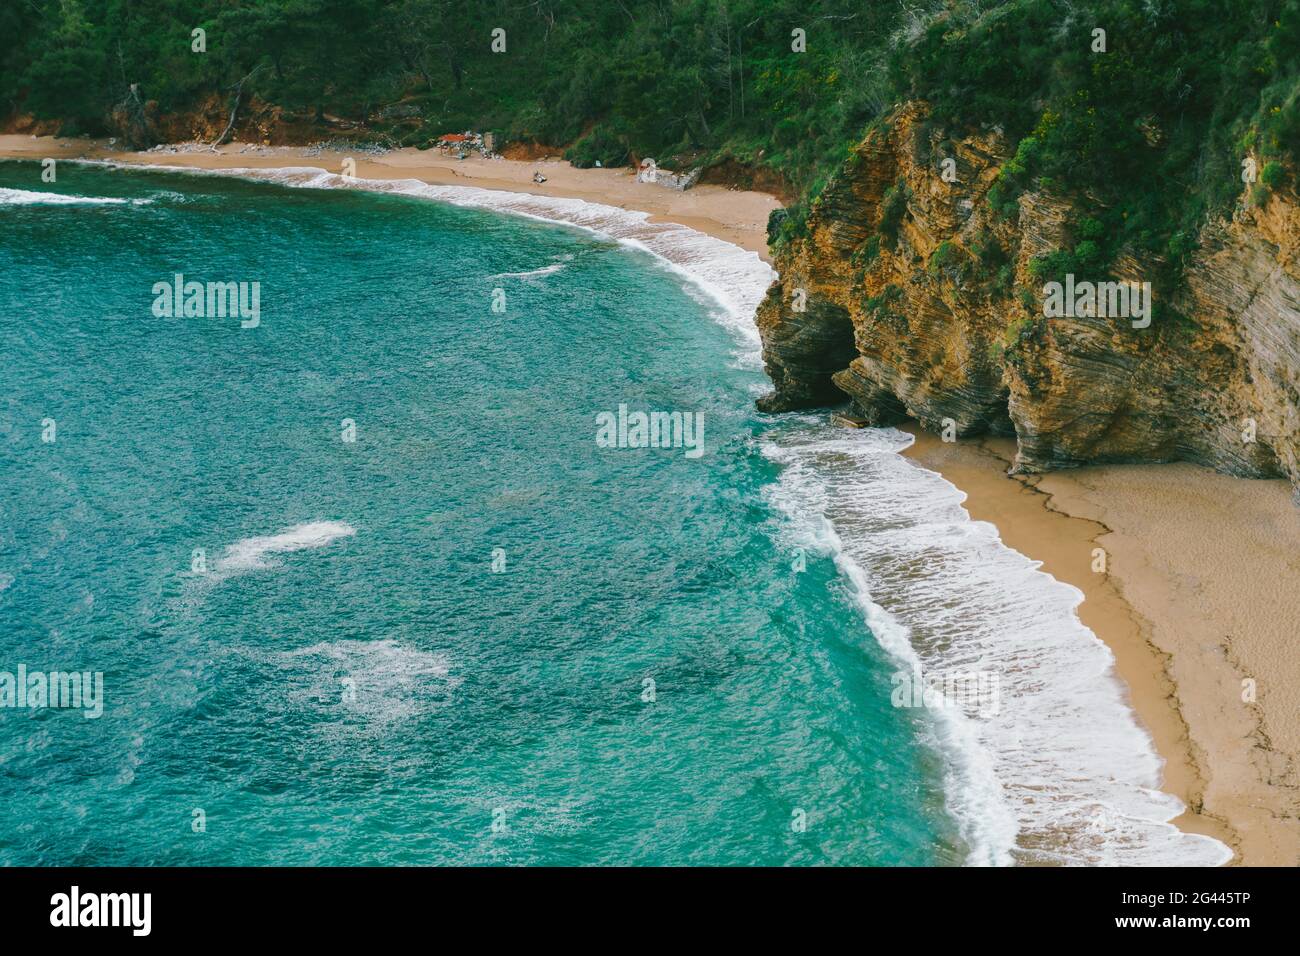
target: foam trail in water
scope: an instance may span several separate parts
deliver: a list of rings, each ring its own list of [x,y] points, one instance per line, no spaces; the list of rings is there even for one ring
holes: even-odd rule
[[[273,566],[267,559],[270,555],[326,546],[338,538],[354,535],[357,530],[345,522],[333,521],[315,521],[299,524],[274,535],[249,537],[229,545],[224,553],[214,564],[214,572],[221,577],[227,577],[232,574]]]
[[[805,426],[774,433],[762,445],[764,453],[785,467],[770,495],[772,503],[806,528],[827,520],[835,531],[819,538],[854,587],[876,639],[907,668],[928,674],[985,673],[997,680],[999,707],[986,709],[971,704],[931,709],[949,765],[948,803],[971,849],[970,862],[1127,865],[1212,865],[1227,862],[1232,852],[1213,838],[1185,833],[1168,822],[1184,810],[1180,800],[1159,790],[1161,761],[1124,699],[1111,652],[1077,618],[1082,593],[1039,570],[1038,565],[1002,543],[993,524],[972,521],[961,504],[965,496],[949,482],[898,454],[912,439],[892,429],[853,431],[808,419]]]
[[[187,575],[176,606],[185,614],[193,614],[200,610],[213,590],[231,578],[245,573],[276,567],[273,555],[324,547],[339,539],[356,534],[356,529],[346,522],[321,520],[298,524],[273,535],[255,536],[241,539],[227,546],[224,552],[204,571]]]
[[[152,199],[135,199],[104,197],[92,197],[0,187],[0,206],[45,205],[143,205],[151,203]]]
[[[330,712],[346,719],[357,716],[382,726],[416,717],[448,704],[461,679],[451,675],[451,658],[443,652],[423,650],[404,641],[383,639],[370,641],[348,640],[325,642],[306,647],[267,653],[264,662],[275,672],[284,674],[284,684],[295,689],[290,696],[306,708],[319,709],[321,701],[330,701]],[[344,690],[342,712],[332,706]]]
[[[565,255],[550,265],[527,271],[502,273],[489,276],[490,279],[530,279],[539,278],[554,274],[562,270],[573,257],[572,255]]]

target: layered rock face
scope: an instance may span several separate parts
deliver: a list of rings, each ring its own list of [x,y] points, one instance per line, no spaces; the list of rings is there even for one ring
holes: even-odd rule
[[[925,428],[960,438],[990,432],[1017,437],[1016,471],[1036,472],[1097,462],[1195,461],[1238,476],[1286,477],[1300,487],[1300,208],[1291,196],[1274,192],[1265,208],[1240,208],[1233,220],[1209,227],[1180,287],[1144,329],[1140,315],[1107,314],[1046,317],[1044,282],[1030,275],[1031,260],[1074,245],[1077,211],[1063,198],[1033,191],[1020,196],[1018,214],[998,217],[984,199],[1011,147],[995,132],[949,139],[929,122],[924,105],[909,103],[868,135],[815,203],[804,236],[781,247],[776,259],[780,275],[757,312],[766,367],[776,389],[758,403],[765,410],[778,411],[851,401],[854,413],[878,425],[913,417]],[[1115,280],[1147,282],[1143,263],[1123,256],[1110,269]],[[1079,283],[1104,281],[1107,276],[1075,276]]]

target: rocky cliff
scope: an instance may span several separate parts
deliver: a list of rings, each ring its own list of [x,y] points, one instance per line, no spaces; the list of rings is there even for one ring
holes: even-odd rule
[[[775,388],[759,405],[770,412],[850,401],[854,413],[878,425],[913,417],[926,429],[957,437],[993,432],[1017,437],[1016,471],[1037,472],[1095,462],[1195,461],[1240,476],[1287,477],[1300,488],[1300,209],[1292,192],[1273,192],[1263,207],[1243,200],[1232,219],[1208,225],[1178,287],[1166,292],[1152,322],[1101,314],[1045,318],[1044,278],[1031,275],[1031,261],[1073,244],[1078,213],[1064,197],[1026,191],[1010,215],[995,213],[985,197],[1011,147],[996,131],[958,136],[933,126],[923,104],[907,104],[870,132],[814,203],[802,234],[778,247],[779,276],[758,311],[765,362]],[[1141,284],[1156,265],[1123,255],[1109,269],[1112,278]]]

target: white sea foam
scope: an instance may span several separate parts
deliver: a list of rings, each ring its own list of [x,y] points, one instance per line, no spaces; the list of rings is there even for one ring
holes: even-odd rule
[[[305,706],[318,707],[323,700],[333,707],[337,701],[344,709],[339,713],[363,717],[368,724],[384,726],[414,717],[446,705],[462,680],[451,673],[451,658],[443,652],[422,650],[403,640],[386,638],[377,640],[343,640],[326,642],[276,653],[275,667],[308,674],[306,684],[290,681],[299,688],[295,694]]]
[[[997,713],[980,713],[976,706],[933,709],[937,734],[948,764],[948,801],[976,864],[1029,863],[1125,865],[1224,864],[1232,853],[1216,839],[1182,832],[1169,822],[1183,811],[1182,802],[1158,789],[1161,761],[1125,701],[1110,650],[1077,619],[1082,593],[1042,572],[1035,563],[1002,543],[993,524],[972,521],[961,504],[965,496],[946,480],[899,455],[912,438],[894,430],[853,431],[808,419],[806,427],[778,432],[762,443],[763,453],[784,466],[779,482],[768,491],[773,504],[792,518],[794,530],[835,558],[880,645],[907,670],[992,672],[999,682],[1001,705]]]
[[[268,556],[306,549],[323,547],[340,538],[355,535],[356,529],[347,523],[338,521],[314,521],[297,525],[273,535],[249,537],[238,541],[228,546],[225,551],[214,563],[212,571],[221,578],[234,574],[273,566]]]
[[[570,255],[566,255],[550,265],[527,271],[502,273],[489,276],[490,279],[532,279],[539,278],[554,274],[562,270],[573,257]]]
[[[0,206],[52,205],[143,205],[151,203],[152,199],[144,198],[133,199],[109,197],[93,197],[0,187]]]
[[[248,573],[270,569],[279,565],[273,556],[309,549],[323,548],[337,540],[357,534],[356,529],[346,522],[322,520],[298,524],[272,535],[251,536],[232,543],[202,571],[194,571],[185,575],[180,594],[174,602],[178,610],[187,616],[199,613],[215,590],[232,578]]]

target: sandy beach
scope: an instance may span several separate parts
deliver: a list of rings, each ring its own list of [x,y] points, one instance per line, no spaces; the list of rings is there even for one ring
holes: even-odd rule
[[[1005,544],[1042,563],[1044,570],[1084,592],[1079,618],[1111,648],[1135,710],[1166,762],[1162,787],[1183,799],[1189,810],[1176,822],[1186,830],[1212,835],[1233,847],[1237,864],[1293,866],[1300,862],[1300,785],[1295,757],[1300,751],[1300,662],[1292,646],[1300,627],[1300,557],[1292,543],[1300,539],[1300,515],[1286,482],[1237,480],[1188,463],[1093,467],[1044,475],[1008,477],[1015,441],[989,438],[950,444],[910,427],[917,440],[907,453],[917,462],[942,474],[966,494],[965,507],[974,519],[993,522]],[[1104,551],[1105,572],[1094,571],[1098,547]]]
[[[1013,442],[993,439],[946,444],[923,432],[909,453],[918,463],[939,472],[968,495],[965,506],[975,519],[995,523],[1004,542],[1084,593],[1079,617],[1111,648],[1135,709],[1166,762],[1164,787],[1188,804],[1179,825],[1220,838],[1235,850],[1237,864],[1300,865],[1300,658],[1291,646],[1300,630],[1300,551],[1300,512],[1282,481],[1244,481],[1187,464],[1089,468],[1043,476],[1007,477]],[[576,198],[647,212],[657,221],[680,223],[758,253],[766,260],[766,218],[781,203],[763,193],[703,184],[684,193],[640,182],[627,169],[576,170],[563,161],[460,160],[431,151],[405,149],[374,157],[356,156],[358,177],[423,181]],[[311,154],[306,148],[229,145],[216,151],[122,153],[101,142],[0,135],[0,158],[80,158],[204,168],[317,166],[339,172],[344,153]],[[1097,547],[1105,550],[1105,572],[1094,571]],[[532,183],[534,170],[548,178],[542,186]]]

